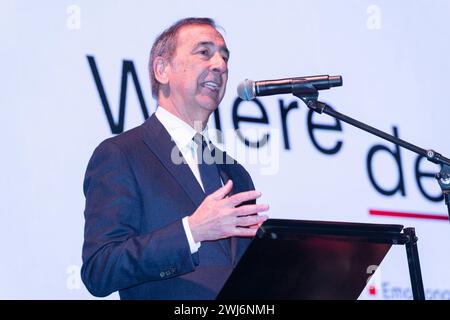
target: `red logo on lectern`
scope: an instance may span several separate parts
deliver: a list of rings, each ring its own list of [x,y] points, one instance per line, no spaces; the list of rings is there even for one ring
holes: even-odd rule
[[[368,288],[370,296],[371,295],[376,295],[376,287],[374,285],[370,285]]]

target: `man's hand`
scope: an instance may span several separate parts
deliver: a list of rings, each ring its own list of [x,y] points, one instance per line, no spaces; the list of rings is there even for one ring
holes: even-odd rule
[[[230,179],[225,185],[205,198],[205,199],[193,214],[188,217],[189,226],[195,242],[214,240],[235,236],[251,237],[255,235],[258,228],[268,217],[264,215],[258,215],[259,212],[267,211],[270,207],[266,204],[258,204],[244,205],[238,208],[234,207],[246,201],[258,199],[262,193],[253,190],[253,191],[242,192],[228,197],[228,195],[232,189],[233,182]]]

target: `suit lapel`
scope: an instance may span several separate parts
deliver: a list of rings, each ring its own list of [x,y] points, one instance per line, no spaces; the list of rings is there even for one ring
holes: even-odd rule
[[[171,157],[172,154],[177,155],[177,159],[182,159],[184,160],[179,150],[167,131],[159,121],[154,114],[143,124],[145,130],[143,138],[145,143],[158,158],[162,164],[183,189],[186,194],[192,201],[196,209],[206,197],[201,187],[198,183],[187,163],[175,164]],[[234,179],[233,170],[234,164],[227,164],[227,154],[219,149],[215,149],[222,153],[223,157],[224,163],[218,165],[221,178],[224,184],[230,179],[233,179],[233,189],[230,194],[234,194],[236,190],[240,190],[241,188],[239,179]],[[219,242],[224,252],[230,259],[234,266],[238,250],[238,237],[232,237],[229,241],[225,239],[220,240]]]
[[[144,135],[143,139],[146,144],[158,158],[172,176],[179,184],[187,195],[192,201],[196,208],[198,207],[204,199],[205,195],[188,165],[185,162],[179,150],[167,131],[159,121],[154,114],[144,123]],[[173,154],[177,160],[182,159],[184,163],[177,164],[171,159]]]

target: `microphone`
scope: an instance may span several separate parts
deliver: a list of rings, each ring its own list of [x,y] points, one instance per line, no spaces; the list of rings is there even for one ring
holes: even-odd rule
[[[341,76],[318,75],[319,76],[311,76],[290,78],[271,80],[254,81],[246,79],[239,84],[237,88],[237,92],[239,97],[244,100],[251,100],[259,96],[264,96],[280,94],[293,93],[296,95],[306,95],[314,93],[318,90],[330,89],[331,87],[342,86],[343,81]]]

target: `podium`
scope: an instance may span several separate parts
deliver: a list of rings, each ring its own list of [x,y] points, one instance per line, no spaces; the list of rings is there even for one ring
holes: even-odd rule
[[[414,299],[425,299],[417,247],[417,239],[414,228],[405,228],[401,225],[334,222],[275,219],[268,219],[262,225],[234,270],[217,296],[217,300],[256,299],[269,300],[316,299],[338,299],[355,300],[359,297],[374,269],[379,266],[392,245],[405,245]]]

